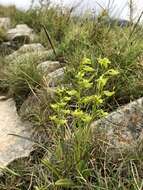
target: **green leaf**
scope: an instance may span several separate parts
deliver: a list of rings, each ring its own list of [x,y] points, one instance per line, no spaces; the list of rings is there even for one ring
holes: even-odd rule
[[[60,111],[64,114],[70,114],[70,110],[62,110]]]
[[[86,96],[88,97],[84,97],[81,99],[81,103],[83,103],[87,104],[93,101],[94,100],[94,96]]]
[[[51,116],[49,117],[51,121],[52,121],[56,124],[59,125],[63,125],[67,124],[67,120],[66,119],[58,118],[58,116],[54,115],[55,116]]]
[[[74,186],[74,182],[72,180],[65,178],[64,179],[60,179],[55,182],[56,187],[57,186],[64,187],[66,188],[67,186],[67,188],[72,187]]]
[[[83,71],[80,71],[76,74],[75,79],[76,77],[79,81],[80,80],[84,77],[85,73]]]
[[[83,117],[84,113],[82,110],[76,109],[76,110],[72,112],[72,115],[75,117]]]
[[[67,91],[67,94],[70,96],[75,96],[79,93],[75,90],[69,90],[71,91]]]
[[[88,89],[92,87],[93,85],[94,84],[89,81],[91,80],[85,79],[81,80],[83,81],[79,81],[79,86],[80,84],[82,88]]]
[[[101,90],[102,90],[105,85],[107,84],[108,78],[107,78],[102,75],[103,76],[99,76],[101,77],[97,80],[98,89]]]
[[[92,119],[92,118],[89,114],[85,113],[84,112],[84,116],[80,119],[83,121],[87,123],[89,123]]]
[[[72,115],[76,118],[78,118],[83,121],[87,123],[91,121],[92,117],[88,114],[87,113],[82,111],[83,110],[76,109],[76,110],[72,112]]]
[[[63,99],[64,101],[69,102],[71,99],[71,97],[65,96]]]
[[[96,104],[98,104],[98,105],[103,103],[103,98],[102,100],[101,96],[94,95],[94,102],[95,100]]]
[[[95,71],[92,67],[88,66],[85,65],[83,68],[84,71],[89,72],[94,72]]]
[[[97,116],[102,117],[106,117],[108,114],[109,113],[104,111],[104,110],[101,109],[97,111],[96,114]]]
[[[49,117],[51,121],[54,121],[58,118],[56,117],[58,116],[54,115]]]
[[[114,91],[110,92],[111,91],[105,91],[103,92],[105,96],[106,95],[108,97],[110,97],[114,95],[116,93]]]
[[[38,190],[47,190],[47,188],[43,186],[44,187],[39,187],[37,186],[33,189]]]
[[[88,58],[84,57],[81,63],[81,64],[86,65],[91,65],[91,60]]]
[[[55,164],[53,164],[47,159],[43,159],[42,162],[52,173],[53,171],[53,175],[54,173],[59,179],[60,177],[59,173],[57,169],[54,165]]]
[[[57,111],[57,110],[62,108],[66,106],[68,104],[65,102],[58,102],[60,103],[51,104],[51,108],[55,111]]]
[[[105,73],[106,75],[115,76],[119,74],[119,71],[117,70],[111,69],[109,70]]]
[[[67,120],[65,119],[59,119],[58,123],[57,124],[62,126],[63,125],[67,124]]]
[[[19,174],[7,167],[0,167],[1,170],[6,171],[10,174],[14,176],[22,177],[21,176],[20,174]]]
[[[64,87],[59,87],[61,88],[57,88],[56,92],[57,94],[61,94],[67,89]]]
[[[54,110],[57,110],[59,107],[59,105],[57,104],[51,104],[51,108]]]
[[[62,102],[58,103],[58,104],[60,108],[63,107],[64,107],[68,104],[65,102]]]
[[[98,104],[98,105],[103,103],[103,98],[102,100],[101,96],[93,95],[92,96],[88,96],[81,99],[81,103],[83,103],[87,104],[91,102],[93,102],[97,104]]]

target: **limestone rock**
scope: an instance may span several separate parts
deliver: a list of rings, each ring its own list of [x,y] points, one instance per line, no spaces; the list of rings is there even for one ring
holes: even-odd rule
[[[98,129],[105,132],[106,135],[108,140],[116,147],[124,147],[122,148],[128,147],[132,147],[135,145],[137,145],[137,143],[143,140],[143,98],[140,99],[129,104],[125,106],[110,114],[105,118],[94,122],[91,125],[91,129],[92,127],[93,132]]]
[[[8,30],[11,26],[11,21],[9,17],[3,17],[1,18],[0,19],[0,28],[2,28],[6,30]]]
[[[21,43],[22,42],[30,43],[28,42],[33,41],[34,37],[33,29],[32,29],[25,24],[20,24],[15,27],[15,28],[8,30],[7,35],[7,39],[11,41],[17,41]]]
[[[29,60],[33,60],[34,62],[38,64],[39,63],[45,61],[50,57],[52,56],[53,52],[52,50],[46,50],[42,51],[44,50],[40,51],[42,50],[38,51],[29,52],[21,54],[17,52],[15,52],[6,57],[6,60],[10,63],[12,64],[15,63],[15,62],[21,64],[19,63],[23,63],[23,61],[28,62]]]
[[[30,153],[32,151],[32,147],[34,143],[31,141],[27,140],[28,138],[31,139],[32,132],[32,128],[30,124],[26,123],[22,123],[22,122],[17,114],[15,104],[13,100],[12,99],[4,100],[4,98],[2,96],[0,99],[0,136],[1,134],[0,143],[0,168],[3,168],[13,161],[18,158],[27,157]],[[21,137],[27,137],[25,138],[19,138]],[[15,135],[10,135],[10,134],[14,134]]]
[[[39,43],[33,43],[31,44],[25,44],[21,47],[19,49],[17,52],[20,54],[23,54],[29,52],[39,51],[43,51],[46,49],[43,47],[44,46]]]
[[[53,72],[58,69],[63,65],[61,62],[61,64],[57,61],[46,61],[41,63],[36,67],[39,69],[44,73],[47,74],[51,72]]]
[[[62,80],[64,76],[64,72],[66,69],[66,67],[61,67],[63,68],[60,68],[56,70],[55,71],[48,74],[47,77],[48,82],[50,87],[54,87],[57,86],[58,82]]]
[[[31,44],[25,44],[19,48],[19,49],[8,56],[7,58],[12,60],[17,58],[17,57],[22,55],[22,54],[34,52],[44,51],[46,49],[39,43],[33,43]]]

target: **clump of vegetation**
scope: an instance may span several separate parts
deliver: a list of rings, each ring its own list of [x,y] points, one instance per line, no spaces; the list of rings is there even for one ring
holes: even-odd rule
[[[37,150],[32,153],[28,159],[17,161],[4,171],[4,175],[0,179],[0,188],[3,190],[11,189],[24,190],[45,190],[81,189],[85,190],[102,189],[119,189],[123,190],[127,189],[140,190],[143,188],[142,177],[143,159],[143,147],[142,142],[135,151],[135,149],[122,151],[115,148],[108,141],[103,131],[95,130],[94,135],[89,125],[92,121],[105,116],[110,111],[115,109],[118,105],[122,105],[143,96],[143,87],[141,79],[143,76],[142,51],[143,49],[142,28],[139,24],[141,16],[135,24],[132,22],[123,27],[112,21],[108,11],[105,10],[95,17],[89,17],[85,15],[82,18],[74,15],[71,16],[72,10],[49,6],[43,9],[43,7],[35,8],[25,11],[21,11],[12,6],[7,8],[0,6],[0,15],[5,16],[10,16],[14,26],[19,23],[23,23],[27,24],[34,29],[37,34],[37,41],[49,48],[50,46],[42,26],[46,28],[53,43],[56,49],[56,54],[52,59],[64,61],[67,69],[65,75],[63,83],[55,89],[53,100],[49,94],[49,87],[43,79],[42,73],[37,69],[37,57],[20,60],[7,62],[3,57],[0,63],[0,89],[4,91],[8,91],[10,95],[14,97],[19,108],[31,91],[40,102],[34,105],[26,117],[30,120],[37,131],[36,142],[38,146]],[[134,18],[130,15],[131,20]],[[45,59],[49,58],[44,55]]]
[[[107,97],[112,97],[110,96],[114,95],[114,91],[110,91],[106,88],[107,84],[110,79],[111,78],[117,75],[118,75],[118,71],[113,69],[109,69],[109,67],[110,61],[106,58],[102,59],[98,59],[98,63],[96,63],[100,65],[95,67],[97,68],[92,67],[92,65],[91,60],[85,57],[76,69],[74,73],[74,83],[70,84],[70,87],[66,87],[58,88],[57,91],[58,98],[56,103],[51,105],[53,110],[54,110],[55,114],[56,115],[50,116],[50,119],[56,124],[56,128],[63,128],[63,126],[72,128],[71,127],[73,126],[69,126],[68,119],[69,118],[71,125],[73,125],[77,127],[84,126],[85,126],[91,122],[92,120],[97,119],[103,116],[105,116],[106,113],[101,109],[101,106]],[[101,76],[98,79],[98,72],[97,67],[101,67],[103,71]],[[95,84],[97,88],[93,90],[94,86]],[[72,119],[73,121],[72,123],[71,121]]]
[[[78,177],[75,175],[83,175],[88,180],[91,176],[92,172],[84,171],[88,169],[88,163],[90,156],[90,151],[93,144],[91,145],[92,138],[91,137],[89,125],[92,120],[105,116],[106,114],[101,107],[106,98],[114,95],[114,91],[110,91],[106,89],[107,82],[111,78],[116,76],[119,74],[117,70],[109,69],[110,61],[106,58],[102,59],[98,59],[98,63],[101,68],[106,71],[98,78],[96,78],[98,75],[98,71],[92,67],[91,60],[85,57],[81,62],[79,66],[75,72],[75,82],[69,87],[63,87],[57,89],[57,98],[55,97],[56,101],[54,104],[50,104],[53,110],[53,115],[50,116],[50,120],[54,122],[55,128],[52,129],[55,136],[56,137],[54,141],[56,146],[53,151],[51,159],[44,159],[43,163],[51,175],[49,178],[49,182],[50,183],[46,182],[49,187],[54,188],[60,188],[69,187],[78,189],[79,188],[84,188],[81,186],[89,186],[82,183],[82,179],[75,179]],[[96,82],[96,91],[92,94],[93,82]],[[66,150],[64,150],[64,146],[68,146]]]
[[[142,96],[142,86],[139,87],[140,79],[142,75],[142,68],[137,64],[138,60],[142,54],[142,40],[140,37],[143,29],[139,29],[138,26],[131,26],[123,28],[117,25],[113,26],[105,22],[105,17],[100,16],[100,19],[96,18],[92,20],[83,19],[80,24],[72,25],[62,44],[60,45],[59,50],[59,54],[65,56],[68,61],[72,65],[77,66],[81,58],[85,55],[91,59],[95,64],[98,56],[108,57],[111,61],[112,67],[120,70],[120,77],[116,80],[112,82],[113,86],[114,86],[116,82],[117,91],[116,98],[119,104],[124,104],[128,102],[128,100],[137,98]],[[135,91],[136,87],[138,89],[137,94]],[[106,19],[109,20],[110,18]],[[106,16],[109,17],[109,15]]]
[[[5,92],[8,92],[8,96],[10,97],[14,97],[15,100],[18,106],[19,107],[28,96],[31,91],[41,86],[43,75],[42,77],[42,73],[37,69],[37,64],[34,63],[32,59],[28,59],[28,63],[25,59],[22,63],[16,62],[12,64],[6,65],[7,62],[4,64],[1,77],[0,78],[0,82],[1,90]]]

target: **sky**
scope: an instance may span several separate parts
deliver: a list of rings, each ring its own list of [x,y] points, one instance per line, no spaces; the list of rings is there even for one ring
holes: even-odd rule
[[[54,3],[61,3],[61,2],[65,5],[72,6],[76,4],[78,4],[79,1],[83,1],[82,2],[80,6],[80,10],[90,9],[94,10],[93,9],[97,11],[100,7],[99,4],[103,7],[108,7],[109,1],[111,2],[112,6],[110,4],[110,9],[112,13],[113,16],[118,17],[125,19],[128,19],[129,14],[128,7],[127,5],[129,0],[50,0]],[[8,5],[11,4],[15,4],[18,8],[27,9],[28,9],[31,3],[31,0],[0,0],[0,4]],[[136,13],[136,15],[135,16],[139,15],[143,9],[143,0],[134,0],[135,7]],[[113,2],[115,3],[112,3]]]

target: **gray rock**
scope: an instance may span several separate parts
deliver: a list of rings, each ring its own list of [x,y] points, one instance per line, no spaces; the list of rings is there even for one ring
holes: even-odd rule
[[[15,52],[6,57],[6,61],[12,64],[15,63],[23,63],[23,61],[27,62],[32,60],[33,61],[38,64],[39,63],[40,63],[47,60],[48,59],[53,55],[53,51],[51,50],[45,50],[43,51],[44,50],[40,51],[28,52],[23,54],[17,53]]]
[[[41,63],[36,67],[39,69],[45,74],[47,74],[51,72],[53,72],[61,67],[62,67],[63,64],[58,62],[59,61],[46,61]]]
[[[34,43],[30,44],[25,44],[16,51],[20,54],[23,54],[29,52],[40,51],[44,51],[45,50],[44,46],[39,43]]]
[[[46,78],[47,78],[48,83],[50,87],[56,87],[58,85],[59,81],[61,81],[63,79],[65,70],[66,70],[66,67],[61,67],[63,68],[60,68],[56,70],[55,71],[48,74]]]
[[[20,43],[25,41],[27,43],[31,41],[33,41],[35,35],[34,34],[33,29],[32,29],[25,24],[20,24],[18,25],[14,28],[7,31],[7,39],[11,41],[16,41],[20,42]]]
[[[0,168],[4,168],[5,167],[13,161],[18,158],[27,157],[30,153],[32,151],[32,147],[34,143],[32,141],[28,140],[28,138],[31,139],[32,132],[32,128],[30,124],[28,123],[22,123],[18,115],[17,114],[15,104],[13,100],[12,99],[4,100],[4,97],[0,97],[0,136],[1,134],[0,143]]]
[[[11,26],[11,21],[9,17],[3,17],[1,18],[0,19],[0,28],[2,28],[6,30],[8,30]]]
[[[132,147],[136,145],[137,145],[137,143],[143,140],[143,98],[140,99],[129,104],[108,115],[106,118],[96,121],[91,124],[91,128],[93,132],[98,129],[101,131],[104,131],[107,137],[107,138],[111,143],[113,145],[116,147],[124,147],[122,148],[128,147]]]
[[[34,52],[38,53],[39,51],[43,51],[46,49],[39,43],[33,43],[31,44],[25,44],[19,48],[19,49],[8,56],[7,58],[12,60],[17,58],[17,57],[22,55],[23,54]]]

